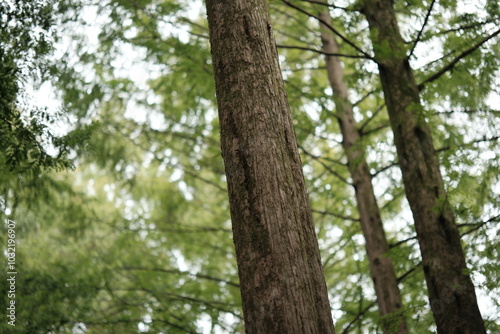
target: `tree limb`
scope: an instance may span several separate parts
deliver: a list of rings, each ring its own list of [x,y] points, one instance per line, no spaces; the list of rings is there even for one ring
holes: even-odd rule
[[[290,7],[293,8],[306,15],[317,20],[323,24],[341,39],[360,53],[367,59],[369,59],[375,61],[375,59],[352,42],[344,36],[328,22],[316,16],[297,6],[286,0],[281,1]]]
[[[417,238],[416,234],[415,236],[412,236],[408,238],[401,240],[395,243],[389,245],[390,248],[393,248],[398,246],[402,244],[412,240],[416,240]]]
[[[408,59],[410,59],[413,54],[417,44],[419,43],[423,32],[426,26],[436,0],[432,0],[432,1],[427,12],[424,22],[419,32],[410,52],[408,56]]]
[[[192,273],[187,271],[183,271],[175,269],[167,269],[154,267],[150,268],[138,266],[126,266],[120,269],[126,270],[149,271],[166,273],[191,276],[198,278],[209,280],[219,283],[224,283],[228,285],[233,287],[240,288],[240,284],[236,283],[215,277],[209,275],[196,273]]]
[[[353,186],[353,184],[346,179],[337,172],[333,170],[330,166],[327,165],[316,156],[311,154],[303,150],[305,154],[309,156],[314,160],[321,164],[325,169],[342,181],[347,184]]]
[[[476,226],[472,228],[465,232],[461,234],[461,238],[462,237],[475,231],[479,229],[489,223],[494,222],[500,222],[500,214],[495,216],[494,216],[485,221],[478,223],[472,224],[468,223],[464,224],[459,224],[458,227],[462,227],[474,225]]]
[[[300,46],[294,45],[280,45],[282,44],[276,46],[279,48],[284,49],[295,49],[309,51],[328,56],[333,56],[351,58],[372,59],[362,55],[353,55],[338,53],[329,53],[319,50],[307,47]]]
[[[372,173],[372,177],[376,177],[379,174],[393,167],[398,165],[398,163],[399,162],[395,161],[391,163],[390,164],[385,166],[378,170],[373,174]]]
[[[369,129],[365,131],[361,131],[360,129],[360,136],[363,137],[367,135],[369,135],[373,133],[386,128],[390,126],[388,123],[384,123],[372,129]]]
[[[323,211],[314,209],[313,209],[310,211],[323,215],[328,215],[332,216],[346,220],[355,221],[360,221],[360,219],[347,216],[324,210]]]
[[[377,107],[377,109],[373,112],[372,116],[363,122],[359,128],[360,133],[363,133],[366,127],[379,113],[384,107],[385,105],[385,103]]]
[[[358,105],[362,102],[367,98],[372,95],[378,90],[375,89],[367,93],[363,96],[357,101],[353,103],[353,107]]]
[[[299,0],[301,1],[328,7],[330,8],[339,9],[349,12],[359,12],[359,9],[355,8],[342,7],[330,4],[327,3],[323,1],[311,0]]]
[[[453,68],[459,61],[467,56],[473,52],[485,43],[499,34],[500,34],[500,28],[493,33],[485,37],[477,43],[471,47],[455,57],[450,63],[445,66],[440,70],[426,79],[418,85],[419,90],[422,90],[426,84],[436,80],[440,77],[445,73]]]

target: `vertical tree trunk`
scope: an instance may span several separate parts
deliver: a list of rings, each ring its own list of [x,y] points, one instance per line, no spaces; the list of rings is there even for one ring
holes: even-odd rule
[[[419,97],[419,91],[407,57],[403,39],[400,34],[391,0],[365,0],[362,10],[368,20],[373,47],[378,65],[388,111],[393,132],[407,197],[412,210],[423,261],[423,267],[432,309],[439,333],[447,334],[456,333],[485,333],[485,327],[477,303],[474,287],[467,271],[466,263],[452,209],[447,199],[431,134]]]
[[[353,106],[348,97],[348,88],[343,79],[344,73],[340,60],[333,56],[325,56],[328,79],[332,89],[339,123],[343,138],[343,147],[347,157],[349,170],[353,180],[362,230],[366,243],[366,251],[369,259],[370,271],[375,288],[379,313],[382,318],[382,325],[385,333],[407,333],[406,323],[403,315],[401,298],[397,279],[392,260],[385,255],[389,250],[378,205],[374,193],[372,182],[372,177],[366,162],[364,149],[360,141],[360,136],[353,113]],[[339,53],[338,45],[333,35],[324,25],[320,23],[321,27],[322,50],[326,53]],[[331,17],[327,9],[318,16],[325,22],[331,22]]]
[[[304,333],[331,334],[334,330],[325,282],[296,140],[282,79],[265,0],[206,0],[221,130],[221,144],[227,178],[231,213],[243,304],[246,333]]]

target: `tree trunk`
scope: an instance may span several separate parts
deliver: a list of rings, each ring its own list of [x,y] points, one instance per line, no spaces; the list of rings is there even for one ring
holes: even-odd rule
[[[268,9],[265,0],[206,0],[221,131],[221,144],[227,179],[234,238],[241,288],[246,333],[308,333],[327,334],[334,333],[334,329],[318,247],[293,126],[279,66],[276,46],[269,21]]]
[[[452,209],[447,199],[431,134],[419,96],[419,91],[410,66],[403,40],[400,34],[391,0],[365,0],[362,11],[367,17],[376,60],[378,65],[391,125],[393,132],[407,197],[412,211],[423,262],[423,267],[432,310],[439,333],[447,334],[456,333],[485,333],[485,327],[477,303],[474,287],[467,271],[466,263]]]
[[[325,56],[328,79],[333,92],[333,98],[336,106],[337,116],[343,139],[342,144],[348,160],[348,166],[354,185],[361,226],[365,240],[366,251],[369,259],[370,271],[375,288],[379,313],[382,318],[382,325],[385,333],[407,333],[406,323],[403,314],[401,297],[392,260],[386,256],[389,248],[386,238],[378,205],[374,193],[372,182],[372,177],[366,162],[364,149],[360,141],[360,136],[353,113],[353,106],[348,97],[348,88],[343,79],[344,73],[340,60],[333,56]],[[334,37],[325,25],[321,24],[322,50],[326,53],[339,53],[339,47]],[[324,11],[318,16],[325,22],[331,22],[331,17],[328,11]]]

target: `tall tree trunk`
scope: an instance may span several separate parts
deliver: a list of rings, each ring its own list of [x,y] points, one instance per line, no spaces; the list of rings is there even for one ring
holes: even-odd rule
[[[374,193],[371,175],[365,157],[365,152],[360,140],[360,136],[353,112],[353,106],[349,99],[347,84],[343,81],[344,73],[340,60],[333,56],[325,56],[328,79],[332,89],[339,123],[343,138],[342,144],[348,160],[348,166],[354,185],[361,226],[366,243],[366,251],[369,259],[370,271],[375,288],[379,313],[382,318],[384,333],[407,333],[406,323],[403,314],[401,297],[392,260],[386,255],[389,250],[378,205]],[[322,44],[322,50],[326,53],[339,53],[339,47],[333,35],[324,24],[320,23]],[[325,22],[331,22],[331,17],[328,11],[324,11],[318,16]]]
[[[221,130],[221,144],[227,179],[234,238],[241,287],[246,333],[308,333],[327,334],[334,333],[334,329],[315,231],[289,108],[279,66],[276,47],[269,20],[268,10],[265,0],[206,0]]]
[[[467,271],[466,263],[452,209],[449,203],[440,172],[439,165],[431,134],[419,96],[419,91],[409,63],[403,39],[400,34],[391,0],[365,0],[362,11],[368,20],[372,42],[383,88],[391,125],[393,132],[407,197],[412,211],[423,262],[423,267],[432,309],[439,333],[447,334],[454,333],[485,333],[485,327],[477,303],[474,287]]]

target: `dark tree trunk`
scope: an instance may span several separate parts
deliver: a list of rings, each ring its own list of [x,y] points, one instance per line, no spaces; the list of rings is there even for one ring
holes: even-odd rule
[[[447,199],[431,134],[419,96],[419,91],[407,58],[404,42],[400,34],[391,0],[365,0],[362,10],[369,23],[371,37],[393,132],[407,197],[412,211],[423,261],[423,267],[432,309],[439,333],[445,334],[460,333],[485,333],[485,327],[477,303],[474,287],[467,271],[466,263],[452,209]]]
[[[348,88],[343,78],[344,74],[340,60],[333,56],[325,56],[328,79],[331,86],[336,107],[338,121],[343,137],[343,147],[347,157],[349,170],[353,181],[361,225],[366,244],[366,251],[369,259],[370,271],[375,288],[379,313],[382,318],[384,333],[397,333],[402,334],[407,333],[406,323],[403,314],[401,298],[394,267],[391,259],[386,256],[389,249],[382,223],[380,212],[374,193],[372,182],[372,177],[366,162],[364,149],[360,141],[360,136],[353,112],[353,106],[348,97]],[[322,50],[326,53],[339,53],[339,47],[334,37],[327,27],[321,24]],[[328,11],[323,11],[319,17],[325,22],[331,22],[331,17]]]
[[[228,184],[230,207],[241,288],[246,333],[304,333],[331,334],[334,330],[320,256],[290,113],[279,66],[276,46],[269,21],[268,10],[265,0],[206,0],[221,130],[221,144]]]

